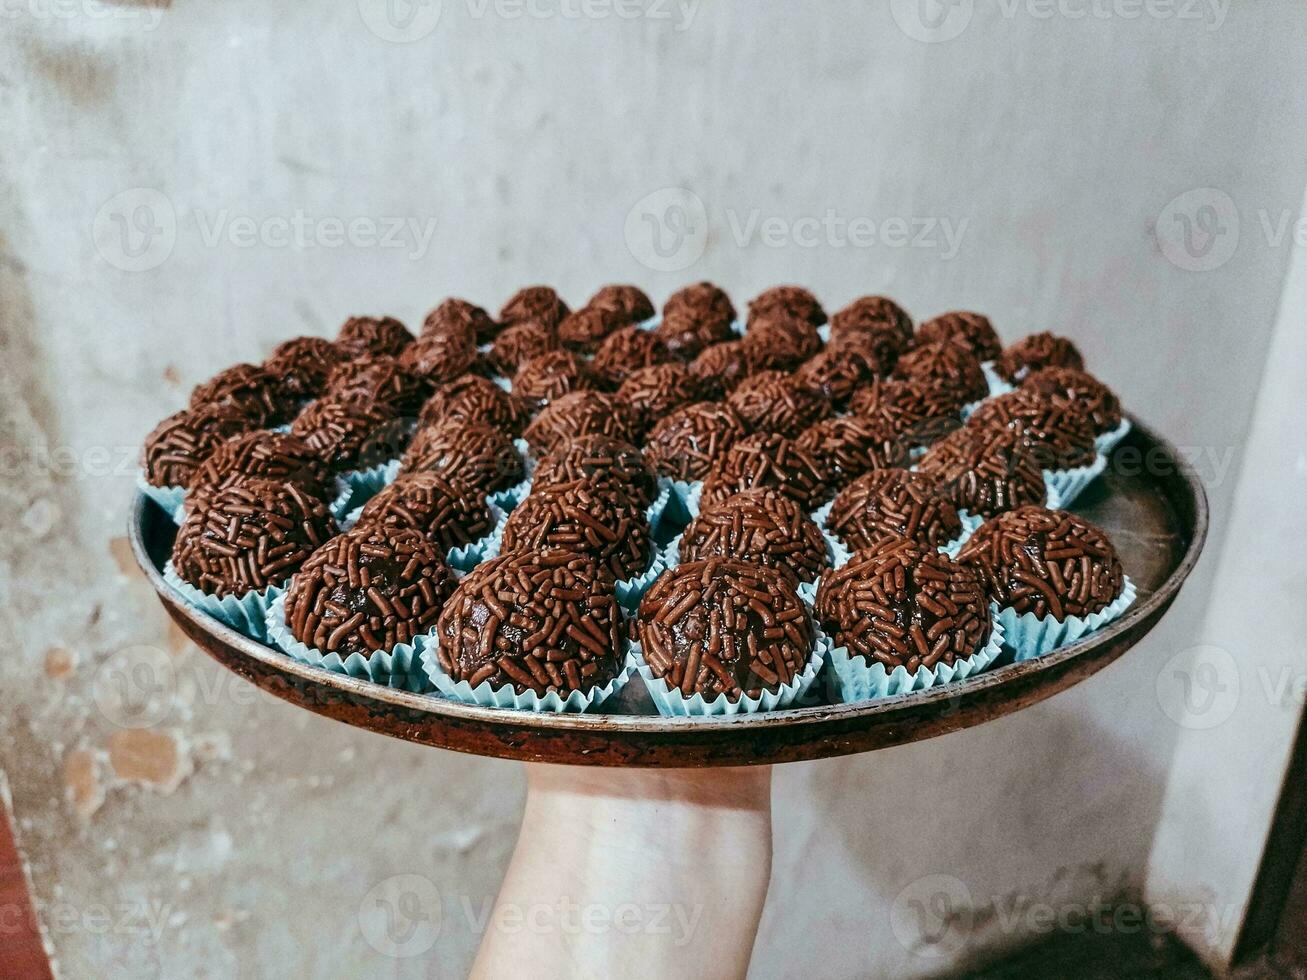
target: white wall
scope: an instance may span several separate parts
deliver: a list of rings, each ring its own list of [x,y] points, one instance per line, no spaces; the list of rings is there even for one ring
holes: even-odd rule
[[[706,4],[642,18],[502,17],[503,6],[447,0],[432,32],[410,44],[383,41],[354,4],[74,5],[68,18],[22,0],[0,24],[0,334],[0,406],[23,465],[6,469],[0,521],[15,529],[4,586],[12,655],[0,661],[6,770],[42,903],[155,903],[167,909],[158,943],[75,924],[51,930],[68,975],[178,976],[278,970],[304,976],[462,974],[477,938],[460,907],[493,894],[520,808],[520,777],[512,766],[431,752],[351,731],[245,694],[166,628],[149,592],[120,568],[130,474],[93,454],[130,447],[200,379],[295,332],[329,333],[347,313],[384,310],[412,320],[451,291],[494,306],[524,282],[551,281],[576,303],[605,281],[640,281],[659,299],[690,278],[715,278],[741,300],[775,281],[806,282],[833,307],[862,292],[889,291],[920,317],[963,305],[987,311],[1008,338],[1045,327],[1069,332],[1138,414],[1199,456],[1216,511],[1211,553],[1220,549],[1290,249],[1262,230],[1298,207],[1307,174],[1306,83],[1297,70],[1307,15],[1298,5],[1242,5],[1191,20],[1189,7],[1099,5],[1106,18],[1021,2],[955,4],[945,42],[914,40],[913,4]],[[1159,816],[1223,828],[1248,784],[1220,779],[1192,794],[1192,775],[1167,782],[1175,748],[1246,776],[1247,760],[1192,748],[1156,690],[1170,657],[1217,634],[1203,621],[1211,559],[1149,644],[1071,693],[980,729],[870,756],[787,768],[778,774],[778,862],[754,974],[843,976],[934,973],[1039,932],[1038,918],[1012,913],[1040,901],[1066,912],[1143,884]],[[97,674],[135,643],[164,648],[183,684],[165,727],[180,770],[132,784],[94,690]],[[355,913],[374,884],[415,866],[426,868],[445,898],[444,929],[430,961],[379,958],[361,935]],[[294,218],[406,218],[405,247],[284,247],[276,237],[243,242],[238,218]],[[1214,880],[1242,891],[1255,851],[1175,850],[1164,835],[1151,869],[1153,885],[1202,902]],[[941,884],[961,910],[937,959],[908,953],[901,910]],[[672,187],[693,191],[705,213],[666,262],[654,253],[642,217],[688,200]],[[817,228],[830,211],[838,219],[908,219],[922,245],[852,245]],[[1226,229],[1198,259],[1180,250],[1178,209],[1197,217],[1207,205]],[[1243,721],[1273,750],[1285,721],[1252,713]],[[32,446],[68,448],[78,465],[49,465]],[[738,235],[757,214],[783,242]],[[141,215],[154,237],[115,224]],[[52,646],[77,651],[68,675]]]

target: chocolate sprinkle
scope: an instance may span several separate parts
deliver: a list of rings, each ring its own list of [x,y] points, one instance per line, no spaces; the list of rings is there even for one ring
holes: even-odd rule
[[[883,373],[879,352],[869,336],[855,331],[843,335],[799,366],[795,373],[802,384],[839,407],[847,405],[857,390],[874,381]]]
[[[206,404],[217,405],[246,419],[251,427],[273,426],[282,424],[293,418],[302,400],[280,386],[275,375],[261,367],[250,364],[237,364],[220,372],[209,380],[196,386],[191,393],[189,404],[192,410]]]
[[[346,357],[333,343],[323,338],[306,336],[286,341],[276,346],[263,366],[281,388],[296,399],[308,400],[319,396],[326,386],[328,374],[334,366]]]
[[[551,402],[525,430],[525,437],[536,455],[543,455],[565,440],[584,435],[605,435],[632,443],[638,442],[638,429],[626,403],[615,396],[595,391],[576,391],[563,396]]]
[[[763,371],[748,378],[739,385],[726,401],[752,431],[774,432],[790,438],[797,437],[803,430],[831,413],[830,403],[794,377],[777,371]]]
[[[988,517],[1028,504],[1043,504],[1046,498],[1046,487],[1040,463],[1019,432],[1007,429],[984,430],[968,427],[956,431],[933,445],[918,464],[918,470],[935,476],[946,489],[951,501],[961,510]]]
[[[419,416],[421,422],[426,425],[440,425],[451,422],[483,423],[502,429],[511,435],[520,435],[529,418],[528,412],[522,403],[489,379],[474,375],[466,375],[437,389],[422,407]]]
[[[701,399],[705,393],[700,377],[687,366],[679,363],[669,363],[642,368],[630,373],[616,394],[628,405],[635,424],[641,432],[646,431],[672,411]]]
[[[714,316],[703,316],[691,310],[679,309],[671,313],[666,313],[654,332],[663,343],[671,356],[686,362],[691,361],[706,348],[713,344],[730,340],[737,336],[732,327],[732,321]]]
[[[735,558],[778,570],[795,586],[800,582],[813,581],[829,563],[826,543],[817,524],[805,515],[797,503],[774,488],[758,488],[737,493],[704,510],[686,528],[679,547],[679,560],[685,562],[717,557]]]
[[[620,325],[639,323],[651,319],[656,311],[649,297],[637,286],[626,284],[610,284],[603,287],[594,294],[587,304],[587,308],[596,309],[608,314]]]
[[[894,435],[907,445],[927,445],[960,428],[962,402],[956,390],[938,388],[924,382],[889,379],[858,390],[850,400],[851,412]]]
[[[911,318],[897,303],[888,297],[871,295],[856,299],[833,315],[830,320],[832,338],[850,330],[861,330],[876,333],[886,326],[899,337],[901,351],[914,338]]]
[[[594,388],[598,382],[587,363],[576,355],[564,350],[555,350],[536,356],[524,363],[517,371],[512,380],[513,395],[537,407],[572,391]]]
[[[514,294],[501,309],[499,318],[505,327],[534,320],[552,330],[556,329],[570,311],[567,305],[550,286],[537,285],[523,288]]]
[[[336,346],[349,357],[376,356],[398,356],[415,338],[400,321],[390,317],[350,317],[341,327],[336,340]]]
[[[148,484],[158,487],[187,486],[198,468],[225,440],[248,430],[249,421],[227,407],[203,403],[200,407],[177,412],[160,422],[145,439],[141,462]]]
[[[539,321],[525,321],[508,327],[496,337],[488,356],[491,365],[502,375],[512,377],[520,367],[539,355],[562,349],[556,328]]]
[[[326,464],[307,442],[294,435],[257,430],[231,437],[219,444],[192,476],[187,488],[193,493],[208,493],[252,477],[294,484],[310,495],[324,498],[331,478]]]
[[[401,367],[430,386],[448,383],[469,372],[478,370],[479,364],[479,355],[470,329],[444,332],[425,332],[399,356],[398,362]]]
[[[905,353],[898,360],[894,371],[899,377],[920,382],[955,393],[961,403],[966,404],[986,398],[989,393],[989,387],[978,358],[964,347],[951,342],[940,342],[919,346]]]
[[[736,318],[736,312],[727,294],[713,283],[702,281],[684,287],[671,295],[665,303],[662,311],[664,319],[685,317],[692,322],[730,325]]]
[[[1084,362],[1081,353],[1071,340],[1047,332],[1043,332],[1028,336],[1006,348],[993,366],[999,375],[1010,382],[1019,384],[1031,373],[1047,367],[1065,367],[1084,370]]]
[[[444,300],[428,314],[424,321],[421,333],[423,337],[434,335],[459,335],[470,334],[475,344],[489,343],[498,332],[499,326],[483,308],[462,299],[450,297]]]
[[[389,356],[365,356],[346,361],[332,368],[323,397],[337,401],[390,407],[392,416],[412,416],[417,412],[430,390],[426,380],[404,369],[397,358]]]
[[[658,422],[645,438],[645,457],[659,474],[681,481],[704,480],[715,461],[721,458],[732,445],[748,433],[744,423],[730,406],[714,402],[698,402],[681,408]]]
[[[793,499],[808,512],[815,509],[828,497],[829,489],[821,464],[810,454],[785,437],[771,433],[757,433],[736,442],[712,468],[704,482],[701,507],[708,507],[739,491],[759,487],[774,487]]]
[[[827,323],[827,317],[819,302],[810,291],[802,287],[791,285],[783,285],[768,288],[748,303],[748,322],[750,329],[757,323],[774,317],[786,320],[798,320],[817,326]]]
[[[401,473],[432,472],[487,493],[505,490],[521,482],[526,475],[524,462],[510,436],[486,423],[454,421],[419,429],[402,460]]]
[[[635,326],[630,326],[616,330],[601,343],[592,362],[592,369],[610,387],[616,389],[633,372],[647,366],[667,362],[671,356],[662,341],[654,332]]]
[[[719,396],[724,396],[730,393],[746,378],[762,370],[762,365],[752,348],[742,338],[712,345],[701,352],[691,363],[691,368],[700,378],[707,392]]]
[[[1036,391],[1058,400],[1069,402],[1090,420],[1095,435],[1112,432],[1119,428],[1123,420],[1122,406],[1114,392],[1103,383],[1086,372],[1072,368],[1045,368],[1030,374],[1022,383],[1021,388]]]
[[[823,345],[815,327],[805,321],[779,319],[770,316],[751,323],[744,340],[755,362],[764,369],[790,372],[797,368],[808,358],[820,352]]]
[[[563,441],[541,459],[533,475],[533,492],[552,486],[584,480],[598,492],[630,501],[640,508],[647,508],[654,502],[659,490],[656,475],[639,449],[627,442],[602,435],[589,435]]]
[[[628,580],[646,571],[652,558],[653,546],[650,527],[643,508],[629,499],[606,494],[587,480],[535,489],[512,511],[504,528],[502,546],[504,551],[563,549],[591,556],[617,580]]]
[[[961,345],[981,361],[989,361],[998,358],[1003,350],[997,334],[988,318],[981,314],[967,311],[954,311],[943,314],[921,324],[917,329],[916,338],[919,344],[930,344],[940,342],[951,342]]]
[[[1033,389],[1021,389],[986,400],[968,420],[968,427],[984,430],[999,428],[1007,428],[1017,432],[1028,443],[1043,469],[1056,470],[1085,466],[1094,463],[1096,454],[1093,430],[1088,418],[1073,403],[1051,397]]]
[[[894,468],[870,472],[856,480],[836,495],[826,524],[850,549],[858,550],[874,546],[888,539],[903,537],[930,548],[943,546],[961,535],[963,526],[956,509],[936,479],[929,474]]]
[[[597,307],[589,306],[568,315],[559,326],[557,332],[558,338],[566,349],[580,353],[594,353],[604,339],[617,329],[630,323],[624,316],[613,311]]]
[[[801,434],[795,441],[797,447],[811,455],[821,467],[827,482],[832,489],[839,489],[868,471],[907,465],[909,444],[887,427],[857,416],[843,416],[819,421]]]
[[[450,481],[443,475],[429,471],[402,475],[395,482],[384,488],[363,507],[356,526],[369,525],[405,527],[417,530],[443,554],[453,548],[463,547],[488,535],[493,529],[493,521],[484,492],[472,489],[465,484]]]
[[[328,466],[333,473],[370,467],[399,457],[409,442],[409,421],[395,417],[390,406],[373,402],[346,402],[325,398],[310,403],[292,424],[292,434],[301,438]]]

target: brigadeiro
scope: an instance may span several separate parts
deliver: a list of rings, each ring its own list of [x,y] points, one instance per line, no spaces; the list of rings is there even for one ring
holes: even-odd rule
[[[563,350],[554,350],[533,357],[520,366],[512,380],[513,395],[537,407],[572,391],[593,388],[598,383],[587,362],[573,353]]]
[[[588,555],[617,580],[629,580],[645,572],[649,567],[653,553],[650,527],[643,509],[628,498],[607,494],[587,480],[535,489],[512,511],[503,529],[502,548],[504,552],[523,550],[543,551],[558,548]]]
[[[1103,434],[1115,431],[1121,426],[1123,419],[1122,405],[1114,392],[1099,380],[1086,372],[1072,368],[1045,368],[1030,374],[1021,384],[1022,389],[1032,390],[1053,398],[1068,401],[1090,420],[1095,434]]]
[[[335,652],[343,660],[356,652],[366,659],[373,651],[387,651],[431,630],[454,587],[454,577],[439,551],[418,531],[408,527],[361,525],[330,540],[312,554],[292,578],[285,599],[285,622],[293,638],[324,654]]]
[[[908,445],[927,445],[961,427],[962,400],[957,390],[937,387],[921,381],[891,379],[876,382],[855,392],[848,407],[853,414],[883,428]]]
[[[336,527],[326,503],[298,486],[280,481],[251,478],[208,494],[200,505],[191,507],[174,540],[172,563],[181,578],[206,594],[222,596],[260,592],[290,578],[312,553],[336,533]]]
[[[868,471],[907,465],[909,445],[885,426],[854,415],[823,419],[806,430],[795,440],[796,446],[810,455],[821,467],[827,482],[832,489],[839,489]]]
[[[804,385],[828,400],[836,407],[846,406],[856,391],[876,380],[883,372],[879,353],[871,338],[862,333],[852,332],[843,335],[800,365],[794,374]]]
[[[142,464],[146,483],[159,488],[188,486],[200,465],[227,439],[249,430],[249,421],[226,406],[203,404],[198,407],[177,412],[160,422],[145,439],[142,455]]]
[[[562,396],[549,403],[527,427],[524,435],[533,452],[538,456],[548,452],[559,443],[578,436],[598,434],[620,439],[633,444],[639,441],[638,428],[630,410],[624,401],[613,395],[595,391],[576,391]]]
[[[205,404],[219,405],[245,418],[252,427],[273,426],[283,424],[295,416],[302,399],[281,387],[275,375],[263,368],[252,364],[237,364],[220,372],[207,381],[196,386],[191,393],[189,404],[193,409]]]
[[[258,478],[295,484],[310,495],[324,497],[331,479],[326,463],[304,440],[294,435],[257,430],[234,436],[220,443],[192,475],[188,488],[195,494],[210,493],[249,478]]]
[[[1124,587],[1124,571],[1113,544],[1101,529],[1075,514],[1028,505],[999,516],[981,526],[963,548],[958,560],[976,567],[987,580],[996,602],[1021,614],[1030,613],[1039,618],[1064,619],[1069,616],[1084,617],[1103,610],[1121,595]]]
[[[449,422],[477,422],[500,428],[512,435],[520,435],[530,417],[522,403],[488,378],[474,375],[464,376],[438,388],[421,408],[419,418],[424,425],[439,425]]]
[[[330,370],[346,357],[337,346],[324,338],[304,336],[277,345],[262,367],[273,377],[280,388],[296,399],[308,400],[319,396],[325,387]]]
[[[662,575],[645,595],[639,607],[638,632],[643,658],[653,675],[687,698],[697,693],[709,702],[724,694],[730,702],[780,690],[804,671],[814,649],[815,633],[810,614],[789,581],[776,570],[731,558],[711,558],[679,565]]]
[[[430,391],[428,384],[420,377],[404,369],[397,358],[389,356],[367,356],[346,361],[332,368],[323,398],[345,402],[371,404],[390,407],[392,416],[410,416],[416,413]]]
[[[679,561],[688,562],[716,557],[733,558],[776,569],[789,579],[792,586],[814,580],[829,563],[826,542],[817,524],[806,516],[798,504],[774,488],[758,488],[737,493],[702,511],[686,528],[679,547]]]
[[[756,323],[775,317],[785,320],[796,320],[819,326],[827,322],[827,315],[816,298],[807,288],[791,285],[783,285],[768,288],[748,303],[748,322],[750,329]]]
[[[614,678],[620,669],[621,618],[612,578],[587,555],[560,550],[542,552],[522,551],[507,553],[479,565],[458,585],[439,618],[437,655],[440,668],[456,682],[466,681],[473,689],[486,681],[494,688],[510,686],[520,695],[530,691],[542,696],[553,690],[563,694],[600,687]]]
[[[954,342],[966,348],[980,361],[989,361],[998,358],[1002,351],[1001,342],[989,319],[981,314],[968,311],[954,311],[943,314],[921,324],[916,330],[916,338],[919,344],[929,344],[941,342]]]
[[[683,315],[696,322],[724,323],[729,326],[736,318],[736,312],[726,292],[711,282],[702,281],[684,287],[671,295],[664,304],[662,317],[678,317]]]
[[[893,538],[906,538],[929,548],[938,548],[958,538],[962,534],[963,526],[956,509],[935,477],[927,474],[898,468],[869,471],[835,495],[826,526],[851,549],[862,550]]]
[[[685,482],[704,480],[715,460],[723,456],[732,445],[747,434],[747,429],[735,411],[725,404],[714,402],[698,402],[681,408],[658,422],[645,438],[644,454],[646,459],[660,475]]]
[[[776,371],[764,371],[753,375],[740,383],[729,397],[727,403],[752,431],[774,432],[790,438],[796,437],[808,427],[831,413],[830,403],[793,376]]]
[[[698,318],[693,312],[679,311],[669,314],[665,313],[654,333],[663,343],[671,356],[683,361],[691,361],[706,348],[714,344],[735,339],[736,335],[732,327],[732,321],[715,318]]]
[[[674,362],[641,368],[631,373],[618,389],[617,396],[627,404],[640,431],[647,431],[659,420],[678,408],[701,399],[705,392],[700,377],[686,365]]]
[[[704,482],[701,499],[703,507],[712,506],[734,493],[757,487],[774,487],[793,499],[808,512],[815,509],[827,498],[829,490],[821,464],[808,452],[800,448],[792,441],[778,434],[761,432],[737,441],[713,466]]]
[[[779,318],[772,316],[752,322],[744,339],[755,359],[764,369],[791,371],[822,349],[822,341],[815,327],[805,321]]]
[[[400,456],[409,441],[409,422],[396,418],[390,405],[373,402],[348,402],[323,398],[310,403],[292,424],[291,433],[300,438],[323,459],[332,473],[368,468]]]
[[[730,393],[746,378],[763,369],[755,351],[742,339],[715,344],[705,349],[692,361],[691,366],[711,394],[724,396]]]
[[[570,311],[567,305],[551,287],[540,285],[522,288],[511,297],[501,309],[499,319],[506,326],[531,321],[538,322],[551,329],[556,329]]]
[[[464,547],[487,536],[493,529],[494,522],[484,492],[447,478],[439,473],[427,471],[401,475],[395,482],[384,488],[362,508],[355,526],[369,525],[412,528],[420,532],[443,554],[454,548]]]
[[[425,332],[398,357],[399,366],[428,385],[433,386],[450,382],[467,373],[477,369],[479,356],[471,331]]]
[[[1035,390],[1023,388],[985,401],[968,420],[968,426],[980,429],[1008,428],[1018,432],[1031,447],[1043,468],[1053,470],[1074,468],[1093,464],[1096,456],[1094,432],[1088,418],[1072,403],[1051,397]]]
[[[565,349],[579,353],[594,353],[605,338],[619,328],[630,323],[618,314],[605,309],[588,306],[571,313],[562,321],[557,330],[557,336]]]
[[[931,670],[972,657],[989,642],[992,630],[988,591],[978,571],[905,539],[855,553],[847,564],[823,576],[814,603],[816,617],[837,645],[847,649],[851,657],[862,657],[868,666],[882,664],[888,673],[901,666],[911,675],[923,666]]]
[[[635,326],[628,326],[616,330],[601,343],[593,359],[591,366],[595,373],[609,386],[615,389],[632,373],[641,368],[665,362],[670,359],[670,355],[662,341],[654,332]]]
[[[1047,492],[1041,465],[1020,432],[1009,429],[984,429],[968,427],[954,432],[934,444],[918,464],[918,471],[935,476],[946,489],[952,502],[961,510],[988,517],[1028,504],[1044,504]]]
[[[451,297],[444,300],[426,316],[421,332],[421,336],[470,334],[476,344],[491,342],[500,327],[483,308],[460,298]]]
[[[1019,384],[1031,373],[1047,367],[1065,367],[1084,370],[1084,362],[1081,353],[1071,340],[1045,331],[1025,337],[1005,349],[995,362],[995,369],[1000,376],[1010,382]]]
[[[500,374],[510,377],[524,364],[538,355],[562,348],[555,328],[540,321],[525,321],[508,327],[497,336],[488,354],[489,361]]]
[[[950,341],[921,345],[903,354],[896,363],[895,371],[898,376],[955,392],[965,405],[986,398],[989,393],[989,387],[978,358],[967,349]]]
[[[600,310],[608,315],[620,325],[641,323],[652,318],[656,311],[649,297],[637,286],[626,284],[608,284],[596,292],[586,304],[587,308]]]
[[[412,473],[430,471],[488,494],[508,489],[526,479],[525,464],[510,436],[493,426],[481,422],[453,421],[419,429],[402,458],[402,473]]]
[[[862,330],[874,333],[888,326],[900,339],[900,351],[913,339],[912,320],[905,310],[892,299],[882,296],[869,295],[856,299],[834,314],[830,321],[832,338],[850,330]]]
[[[400,321],[390,317],[364,317],[348,318],[340,329],[336,341],[337,347],[350,357],[375,356],[387,355],[398,356],[415,338]]]
[[[532,479],[533,492],[556,485],[585,480],[598,492],[627,499],[642,508],[648,508],[653,503],[659,492],[657,477],[640,450],[628,442],[602,435],[588,435],[566,440],[540,459]]]

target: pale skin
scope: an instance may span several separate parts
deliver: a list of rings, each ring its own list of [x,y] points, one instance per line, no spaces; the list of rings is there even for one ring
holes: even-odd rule
[[[771,767],[674,770],[573,767],[529,763],[527,800],[519,839],[471,974],[477,980],[508,978],[741,978],[746,974],[767,891],[771,861]]]

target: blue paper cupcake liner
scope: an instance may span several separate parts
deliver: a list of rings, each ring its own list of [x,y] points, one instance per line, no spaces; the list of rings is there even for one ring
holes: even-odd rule
[[[489,501],[504,511],[511,511],[523,500],[530,491],[531,483],[531,474],[535,467],[531,458],[528,445],[524,439],[517,438],[512,441],[523,462],[523,471],[526,475],[521,481],[505,489],[488,494]]]
[[[170,559],[165,565],[163,576],[166,582],[191,606],[253,639],[263,642],[267,641],[266,616],[269,606],[276,598],[284,593],[285,584],[239,595],[218,596],[203,592],[180,577]]]
[[[552,690],[542,697],[534,692],[519,693],[510,684],[495,689],[487,680],[474,688],[466,681],[456,681],[443,670],[439,663],[438,650],[439,637],[433,635],[430,642],[424,647],[421,658],[421,667],[435,689],[448,699],[479,706],[540,713],[582,713],[602,704],[623,688],[634,674],[634,667],[629,661],[624,650],[618,652],[622,659],[617,675],[605,684],[587,689],[571,691],[565,694]]]
[[[1044,470],[1044,477],[1050,501],[1057,500],[1059,509],[1069,507],[1087,487],[1105,471],[1107,464],[1107,457],[1099,452],[1093,463],[1087,466],[1061,470]],[[1051,501],[1049,507],[1053,507]]]
[[[401,464],[399,459],[395,459],[366,469],[345,472],[336,478],[337,493],[331,504],[332,513],[338,522],[343,521],[348,514],[364,505],[383,488],[393,482],[399,473]]]
[[[143,470],[138,470],[136,483],[139,491],[147,496],[162,508],[176,524],[181,524],[184,518],[184,508],[186,489],[180,486],[162,487],[156,487],[148,483]]]
[[[486,559],[488,551],[494,541],[496,530],[500,528],[507,518],[507,512],[488,499],[487,503],[492,517],[492,529],[486,535],[464,546],[449,549],[446,554],[446,561],[453,569],[466,573]],[[364,507],[358,507],[341,520],[339,526],[342,531],[348,531],[355,527]]]
[[[985,361],[980,364],[990,390],[989,398],[1015,391],[1015,387],[1009,382],[1002,378],[997,372],[994,361]]]
[[[1048,617],[1041,619],[1030,613],[1019,614],[1009,606],[997,609],[997,615],[1006,632],[1006,645],[1013,650],[1015,661],[1022,661],[1041,656],[1074,642],[1120,617],[1133,603],[1137,597],[1136,587],[1129,576],[1125,576],[1121,595],[1102,610],[1085,617],[1068,616],[1064,621]]]
[[[1096,448],[1101,455],[1109,456],[1114,448],[1128,435],[1132,428],[1132,424],[1130,418],[1123,418],[1121,423],[1115,430],[1096,436]]]
[[[687,698],[679,690],[671,688],[663,678],[656,677],[644,659],[638,641],[630,644],[630,661],[641,678],[660,715],[667,717],[730,716],[786,709],[805,698],[813,687],[825,662],[830,646],[830,641],[814,621],[814,649],[803,671],[775,691],[765,691],[758,697],[742,696],[733,703],[724,693],[708,702],[699,692]]]
[[[285,593],[273,599],[267,610],[266,627],[268,641],[297,661],[335,673],[344,674],[384,686],[419,693],[426,689],[426,676],[420,665],[420,653],[433,634],[425,634],[415,637],[411,643],[399,644],[389,650],[372,652],[366,657],[354,652],[343,659],[335,651],[325,654],[302,643],[291,634],[285,622]]]
[[[919,691],[962,680],[980,673],[991,665],[1001,653],[1005,632],[997,610],[991,606],[992,630],[990,638],[984,647],[969,657],[949,665],[941,665],[933,670],[923,666],[911,674],[901,665],[888,672],[882,663],[869,664],[862,656],[851,656],[846,646],[832,646],[828,656],[827,693],[832,701],[850,703],[871,700]]]

